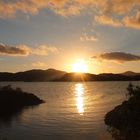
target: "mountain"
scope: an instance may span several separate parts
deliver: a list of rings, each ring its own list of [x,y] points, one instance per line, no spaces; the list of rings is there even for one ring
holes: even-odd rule
[[[34,69],[35,70],[23,71],[25,72],[11,73],[0,73],[0,81],[26,81],[24,82],[28,81],[26,82],[43,81],[51,81],[51,80],[59,78],[63,76],[66,72],[53,69],[44,70]]]
[[[95,79],[93,78],[97,76],[95,74],[83,73],[84,74],[76,73],[67,73],[65,74],[61,77],[57,79],[52,80],[55,81],[72,81],[70,82],[75,81],[92,81]]]
[[[140,73],[136,73],[131,71],[125,71],[127,72],[122,73],[122,75],[129,76],[135,76],[140,75]]]
[[[17,81],[34,82],[45,82],[49,81],[54,82],[62,82],[69,81],[67,82],[78,81],[133,81],[140,80],[140,75],[139,73],[129,72],[129,71],[124,73],[118,74],[108,73],[98,74],[98,75],[87,73],[79,74],[81,73],[66,73],[68,72],[52,69],[42,70],[38,69],[35,69],[31,70],[22,72],[12,73],[4,72],[0,72],[0,81]]]
[[[106,74],[100,74],[98,75],[86,73],[82,74],[72,73],[67,73],[65,74],[61,77],[59,79],[55,79],[52,81],[76,81],[74,82],[79,81],[129,81],[140,80],[140,76],[138,77],[131,77],[119,74],[110,74],[112,73]]]

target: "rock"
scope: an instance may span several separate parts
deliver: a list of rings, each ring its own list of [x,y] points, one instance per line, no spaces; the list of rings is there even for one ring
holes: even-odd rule
[[[38,105],[42,103],[43,103],[45,102],[33,94],[32,93],[28,93],[23,91],[19,88],[13,89],[9,84],[8,86],[0,87],[0,118],[3,117],[9,117],[14,114],[20,111],[26,107]]]

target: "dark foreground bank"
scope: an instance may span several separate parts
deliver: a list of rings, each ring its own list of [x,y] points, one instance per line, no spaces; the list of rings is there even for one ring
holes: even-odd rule
[[[19,88],[13,89],[9,84],[8,86],[0,87],[0,118],[3,118],[10,117],[15,114],[19,112],[26,107],[38,105],[44,102],[44,101],[39,98],[33,94],[31,93],[27,93],[23,91]]]
[[[105,124],[109,126],[109,130],[112,135],[112,137],[116,140],[140,140],[140,87],[136,86],[136,87],[131,84],[130,83],[127,89],[128,91],[127,95],[128,99],[128,100],[123,102],[121,105],[119,105],[116,107],[111,111],[106,114],[105,119]]]

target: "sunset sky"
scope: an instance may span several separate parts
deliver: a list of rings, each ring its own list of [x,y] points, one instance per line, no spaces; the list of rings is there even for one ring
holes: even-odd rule
[[[72,65],[82,58],[88,67],[88,72],[93,73],[105,73],[109,72],[118,73],[126,71],[130,71],[140,72],[140,0],[0,0],[0,71],[14,72],[32,69],[44,69],[53,68],[70,72],[72,71]]]

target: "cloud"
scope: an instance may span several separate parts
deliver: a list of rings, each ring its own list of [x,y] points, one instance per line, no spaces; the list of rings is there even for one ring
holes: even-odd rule
[[[106,0],[106,4],[105,2],[103,10],[106,14],[116,14],[121,15],[126,14],[132,11],[135,6],[140,4],[140,1],[138,0]]]
[[[125,26],[133,28],[140,29],[140,12],[137,12],[135,16],[128,17],[128,16],[123,19],[123,21],[125,25]]]
[[[26,14],[38,14],[40,9],[46,8],[47,7],[58,8],[64,5],[64,4],[66,0],[11,0],[13,1],[9,0],[1,0],[0,3],[0,16],[1,18],[10,17],[14,17],[18,11],[19,11]]]
[[[112,52],[108,53],[105,53],[101,54],[98,56],[94,56],[91,58],[95,59],[102,60],[114,61],[122,63],[122,62],[135,61],[140,61],[140,56],[128,53],[122,52]]]
[[[40,46],[36,48],[32,48],[30,52],[31,54],[38,55],[42,55],[43,56],[44,55],[48,55],[50,53],[57,53],[58,51],[59,50],[55,47],[50,46],[46,45],[40,45]]]
[[[36,55],[45,56],[51,53],[58,53],[58,49],[55,47],[50,46],[46,45],[41,45],[35,48],[24,45],[15,45],[17,46],[6,45],[1,43],[0,46],[0,55],[15,56],[21,56]]]
[[[140,29],[140,15],[138,11],[139,11],[140,5],[140,0],[104,0],[106,1],[103,6],[102,9],[101,11],[100,9],[100,15],[99,13],[96,17],[95,15],[95,21],[100,24],[113,26],[114,27],[130,27],[136,29]],[[136,16],[131,16],[134,14],[136,14]]]
[[[38,61],[33,63],[32,62],[32,66],[36,68],[45,68],[45,69],[49,66],[47,64],[43,62]]]
[[[19,56],[27,56],[29,53],[29,48],[24,45],[20,45],[15,47],[13,46],[6,45],[2,44],[0,44],[0,55],[4,55]]]
[[[79,12],[87,6],[91,4],[95,4],[96,3],[95,1],[97,0],[5,0],[1,0],[0,3],[0,17],[3,18],[7,18],[14,17],[19,11],[25,14],[38,14],[40,10],[46,8],[51,10],[58,14],[63,15],[61,16],[77,15],[81,13]]]
[[[115,19],[115,20],[112,18],[104,15],[102,16],[97,16],[95,17],[95,21],[101,24],[114,26],[115,27],[121,27],[123,25],[120,21]]]
[[[137,12],[136,15],[132,16],[125,16],[122,20],[114,19],[111,17],[105,15],[101,16],[97,16],[95,17],[95,21],[99,23],[100,24],[107,25],[115,27],[129,27],[131,28],[140,29],[140,12]]]
[[[81,10],[81,7],[72,5],[71,6],[67,8],[57,9],[59,8],[55,9],[55,13],[59,14],[60,15],[65,17],[73,15],[79,15]]]
[[[98,38],[95,36],[88,35],[85,33],[84,32],[83,36],[80,37],[80,40],[83,41],[98,41]]]
[[[113,27],[118,27],[123,25],[123,27],[129,27],[137,29],[140,29],[139,26],[139,13],[136,11],[139,11],[140,5],[140,0],[0,0],[0,18],[6,18],[15,17],[18,12],[20,12],[28,15],[29,14],[38,14],[41,9],[48,9],[62,16],[80,15],[79,14],[83,11],[89,9],[91,14],[93,12],[93,16],[96,21],[101,24],[115,26]],[[136,16],[131,16],[136,13]]]

